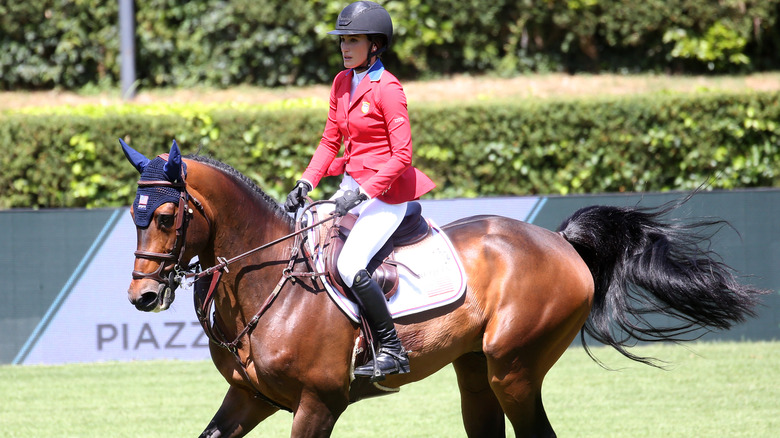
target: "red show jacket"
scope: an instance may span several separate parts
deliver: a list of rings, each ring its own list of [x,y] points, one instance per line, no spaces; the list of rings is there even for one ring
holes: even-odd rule
[[[331,91],[328,117],[320,143],[303,175],[303,179],[308,180],[315,188],[324,176],[340,175],[346,172],[355,179],[369,196],[391,204],[396,204],[416,199],[436,186],[426,175],[411,165],[412,159],[412,140],[405,95],[401,85],[395,76],[385,70],[378,59],[357,87],[350,105],[350,88],[353,73],[351,69],[342,71],[335,77]],[[344,155],[336,158],[343,141]]]

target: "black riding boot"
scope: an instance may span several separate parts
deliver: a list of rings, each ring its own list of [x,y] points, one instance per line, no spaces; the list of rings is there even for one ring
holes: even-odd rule
[[[356,368],[354,372],[355,376],[370,377],[372,381],[383,380],[385,374],[398,374],[410,372],[408,357],[398,337],[382,291],[378,284],[369,276],[366,270],[361,270],[356,275],[351,289],[359,302],[363,314],[380,346],[375,358],[375,362],[371,361],[365,365]],[[380,375],[374,374],[375,363]]]

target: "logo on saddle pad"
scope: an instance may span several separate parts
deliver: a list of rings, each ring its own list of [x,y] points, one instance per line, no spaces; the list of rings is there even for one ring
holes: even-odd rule
[[[460,261],[447,236],[434,224],[427,221],[421,216],[419,203],[411,202],[407,215],[398,229],[368,266],[368,270],[386,293],[389,309],[394,318],[422,312],[449,304],[460,298],[465,291],[466,277]],[[318,272],[326,273],[320,277],[328,293],[341,310],[355,322],[359,322],[359,307],[344,292],[344,287],[334,266],[344,242],[356,219],[355,215],[347,215],[331,227],[320,233],[316,230],[310,230],[307,243]]]

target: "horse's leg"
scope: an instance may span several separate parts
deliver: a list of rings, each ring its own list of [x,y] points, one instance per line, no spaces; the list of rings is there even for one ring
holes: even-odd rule
[[[258,424],[279,409],[262,400],[253,397],[245,390],[231,385],[226,395],[221,406],[200,437],[216,438],[244,436]]]
[[[458,382],[461,398],[461,408],[464,425],[468,437],[505,437],[505,422],[504,413],[498,401],[489,384],[486,357],[481,353],[468,353],[457,359],[453,364],[458,378]]]
[[[300,401],[294,412],[294,418],[292,428],[291,436],[298,438],[307,438],[330,437],[336,422],[336,421],[346,408],[348,404],[348,400],[345,394],[335,394],[332,396],[323,396],[303,390]]]
[[[519,304],[504,306],[487,325],[483,340],[483,350],[487,358],[488,378],[505,414],[511,422],[517,437],[556,437],[546,414],[542,401],[542,385],[545,375],[572,342],[587,317],[589,302],[587,298],[587,288],[571,287],[558,289],[549,287],[549,297],[535,303],[533,299],[527,299]],[[560,285],[567,285],[566,276],[556,278]],[[546,297],[543,293],[536,297]],[[526,297],[534,295],[526,293]]]
[[[571,343],[584,320],[586,310],[578,309],[562,320],[547,315],[541,319],[532,314],[520,312],[510,312],[503,315],[515,313],[516,317],[497,318],[494,325],[490,323],[483,339],[483,348],[487,358],[488,376],[492,388],[505,414],[512,424],[517,437],[552,437],[556,436],[546,414],[542,401],[542,383],[547,372]]]
[[[504,364],[498,364],[489,359],[490,383],[499,400],[501,407],[511,422],[517,437],[534,438],[547,438],[556,436],[544,409],[541,396],[542,378],[536,376],[532,369],[524,368],[508,371]]]

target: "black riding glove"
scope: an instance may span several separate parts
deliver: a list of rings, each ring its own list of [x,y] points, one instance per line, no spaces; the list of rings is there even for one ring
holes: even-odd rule
[[[335,213],[339,216],[343,216],[347,214],[350,210],[358,205],[362,202],[368,199],[367,195],[358,191],[347,190],[341,197],[335,199]]]
[[[312,189],[312,186],[307,182],[302,180],[298,180],[293,190],[288,194],[287,199],[284,205],[286,211],[290,212],[294,212],[303,205],[304,199]]]

